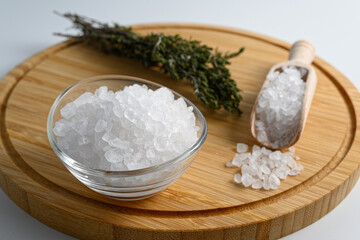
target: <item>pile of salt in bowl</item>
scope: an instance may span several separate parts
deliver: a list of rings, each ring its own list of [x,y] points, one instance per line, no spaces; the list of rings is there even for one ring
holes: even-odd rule
[[[135,84],[116,92],[111,91],[105,86],[98,88],[95,93],[87,92],[82,95],[62,108],[60,112],[63,118],[57,121],[53,129],[58,147],[69,156],[79,162],[94,169],[117,171],[132,170],[144,168],[162,163],[181,155],[198,140],[198,128],[192,106],[188,107],[183,98],[175,99],[173,93],[168,89],[163,87],[153,91],[145,86]]]
[[[262,143],[266,143],[274,149],[276,149],[289,143],[296,133],[300,122],[303,98],[306,86],[306,82],[302,78],[307,72],[307,70],[303,68],[297,68],[293,66],[287,66],[289,67],[284,67],[279,71],[270,72],[267,76],[268,83],[264,88],[259,97],[256,109],[256,115],[255,126],[257,133],[257,140]]]
[[[303,170],[303,166],[295,161],[301,159],[297,156],[295,156],[295,147],[290,147],[287,152],[276,151],[272,151],[264,147],[260,147],[256,145],[253,146],[251,151],[248,151],[248,145],[241,143],[237,143],[237,152],[232,161],[226,163],[226,167],[237,167],[241,168],[241,174],[237,172],[234,176],[234,181],[239,184],[241,184],[246,187],[251,187],[254,189],[260,189],[262,188],[266,190],[278,188],[280,184],[280,179],[286,179],[287,175],[293,176],[297,175]]]

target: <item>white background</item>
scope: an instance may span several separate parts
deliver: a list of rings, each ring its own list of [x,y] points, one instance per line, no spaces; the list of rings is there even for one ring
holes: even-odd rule
[[[70,26],[69,22],[53,14],[53,9],[61,12],[70,11],[86,15],[104,21],[113,21],[125,25],[143,23],[170,22],[202,23],[239,28],[271,36],[291,43],[299,39],[307,39],[313,42],[317,49],[317,55],[329,62],[344,74],[360,89],[360,68],[357,54],[360,54],[360,1],[299,0],[295,1],[284,0],[232,1],[213,1],[209,0],[203,1],[190,0],[172,1],[168,0],[160,1],[153,0],[145,1],[130,0],[126,1],[76,1],[72,0],[50,1],[14,1],[0,0],[0,77],[4,76],[7,72],[19,63],[33,54],[64,39],[51,35],[55,31],[63,31]],[[358,183],[342,203],[326,216],[310,226],[283,239],[360,239],[360,183]],[[0,239],[64,240],[73,238],[50,228],[28,215],[15,205],[4,193],[0,190]]]

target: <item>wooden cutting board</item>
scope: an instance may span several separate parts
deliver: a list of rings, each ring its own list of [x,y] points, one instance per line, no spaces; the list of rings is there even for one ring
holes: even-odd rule
[[[198,25],[159,24],[135,26],[138,33],[161,32],[200,40],[211,46],[217,46],[220,51],[234,51],[243,46],[247,47],[245,53],[233,60],[230,69],[233,77],[242,90],[243,100],[241,107],[244,112],[241,116],[231,115],[224,111],[214,111],[202,106],[192,93],[192,87],[185,81],[174,81],[155,70],[143,68],[141,64],[133,61],[103,54],[83,44],[67,41],[46,49],[25,61],[9,72],[0,82],[1,98],[0,128],[1,138],[0,165],[0,185],[13,201],[25,211],[44,223],[60,231],[79,238],[88,239],[271,239],[282,237],[307,226],[325,215],[340,203],[353,187],[359,176],[359,162],[360,138],[358,130],[360,107],[360,95],[353,85],[338,71],[321,59],[316,58],[313,64],[318,78],[318,84],[304,133],[296,146],[296,152],[301,158],[300,162],[305,168],[301,174],[282,181],[279,189],[268,191],[245,188],[233,183],[233,176],[238,169],[225,167],[225,163],[233,158],[237,141],[253,145],[249,127],[249,117],[252,106],[268,71],[271,66],[287,59],[290,45],[281,41],[253,33],[227,28]],[[75,179],[65,168],[52,150],[47,139],[46,126],[47,115],[54,100],[69,85],[81,79],[104,74],[119,74],[140,77],[162,84],[180,93],[195,103],[206,117],[209,127],[208,137],[199,155],[183,176],[166,190],[151,198],[134,202],[122,202],[106,198],[88,189]]]

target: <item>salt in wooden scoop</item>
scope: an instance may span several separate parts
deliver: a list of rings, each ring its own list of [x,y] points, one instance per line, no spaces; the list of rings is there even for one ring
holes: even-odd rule
[[[252,136],[261,144],[268,148],[275,149],[282,149],[287,148],[295,144],[299,139],[303,131],[305,124],[309,111],[311,103],[315,90],[317,81],[316,76],[314,69],[310,66],[315,56],[315,48],[312,43],[305,40],[301,40],[294,43],[291,48],[289,57],[289,61],[284,62],[273,66],[270,70],[269,73],[276,71],[282,72],[283,67],[293,66],[298,69],[302,68],[306,70],[305,74],[300,78],[306,83],[304,95],[302,101],[302,105],[300,113],[301,114],[300,119],[297,125],[296,129],[291,129],[291,133],[290,141],[281,144],[277,146],[273,146],[270,142],[272,142],[277,139],[271,139],[267,142],[259,142],[257,135],[257,130],[255,124],[255,122],[258,118],[256,111],[258,104],[259,98],[263,92],[270,80],[266,79],[253,107],[250,118],[251,132]]]

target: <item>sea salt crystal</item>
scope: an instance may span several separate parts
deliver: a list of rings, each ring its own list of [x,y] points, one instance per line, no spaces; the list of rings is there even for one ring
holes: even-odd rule
[[[68,119],[75,115],[76,113],[76,105],[72,102],[70,102],[61,109],[60,112],[63,118]]]
[[[107,122],[105,120],[101,119],[99,120],[98,120],[95,126],[95,132],[97,132],[97,133],[105,131],[105,130],[107,126]]]
[[[257,145],[255,145],[252,147],[252,151],[253,153],[256,152],[260,151],[262,149]],[[245,150],[244,152],[246,152]]]
[[[293,153],[295,152],[295,148],[296,147],[292,146],[288,148],[289,151]]]
[[[264,183],[263,181],[263,187],[265,190],[269,190],[271,186],[270,185],[269,176],[265,176],[264,181],[263,179]]]
[[[233,163],[231,162],[227,162],[226,165],[226,167],[232,167],[233,165]]]
[[[57,142],[60,149],[65,150],[69,149],[69,145],[67,141],[62,139],[61,137],[58,137]]]
[[[122,91],[115,92],[111,91],[105,86],[98,87],[94,93],[86,92],[76,99],[63,107],[60,111],[63,118],[56,122],[53,129],[59,148],[67,154],[81,163],[94,168],[114,171],[133,170],[163,163],[178,156],[184,152],[198,140],[198,132],[200,128],[196,125],[195,117],[192,107],[188,107],[183,98],[176,99],[173,93],[168,88],[160,88],[153,91],[145,86],[135,85],[125,87]]]
[[[263,183],[261,179],[257,179],[257,181],[256,179],[252,185],[252,188],[255,189],[261,189],[263,187]]]
[[[254,181],[254,179],[250,174],[246,173],[242,175],[241,180],[241,181],[245,187],[247,187],[251,185],[252,185],[252,184]]]
[[[270,168],[265,165],[261,165],[260,168],[260,169],[263,173],[267,175],[271,173],[271,172]]]
[[[266,132],[263,130],[259,130],[257,134],[257,140],[260,142],[267,142],[268,140],[268,138]]]
[[[269,158],[272,160],[280,160],[281,158],[281,152],[280,151],[276,151],[274,152],[273,152],[269,154]]]
[[[116,137],[112,139],[108,142],[111,147],[115,147],[116,148],[126,150],[124,149],[129,149],[131,145],[130,146],[130,142],[121,140],[120,138]]]
[[[303,170],[305,168],[299,163],[297,163],[297,165],[295,169],[295,170],[299,171],[299,172]]]
[[[99,87],[99,88],[95,90],[95,96],[101,98],[99,99],[103,98],[103,97],[108,91],[108,87],[106,86],[103,86]]]
[[[90,139],[86,137],[82,136],[79,140],[78,143],[80,146],[88,144],[90,141]]]
[[[275,149],[286,145],[295,136],[300,120],[302,107],[302,103],[306,86],[306,82],[302,78],[307,74],[307,70],[303,68],[297,68],[293,66],[288,66],[281,69],[282,70],[269,73],[267,77],[268,83],[262,90],[258,100],[258,104],[256,108],[256,119],[255,124],[257,139],[260,143],[265,143]],[[289,151],[295,151],[295,149],[289,149]]]
[[[280,179],[285,179],[289,175],[294,176],[299,174],[303,170],[303,166],[294,160],[298,158],[295,154],[295,148],[290,149],[290,147],[287,152],[276,151],[272,151],[264,147],[260,147],[255,144],[250,152],[236,153],[232,161],[225,163],[227,167],[241,167],[241,174],[237,173],[234,177],[234,182],[241,183],[246,187],[250,186],[254,189],[260,189],[262,188],[266,190],[274,189],[278,189],[280,183]],[[243,146],[241,143],[236,146]]]
[[[297,165],[294,159],[290,158],[291,159],[287,162],[288,166],[292,169],[295,169]]]
[[[72,123],[70,123],[71,125],[72,130],[73,130],[79,134],[81,136],[86,135],[87,133],[88,123],[88,119],[86,118],[82,118]]]
[[[255,125],[257,128],[262,130],[265,129],[265,125],[264,122],[257,120],[255,121]]]
[[[236,166],[240,167],[242,163],[242,161],[246,159],[246,154],[237,154],[239,153],[235,154],[234,159],[233,157],[232,163],[235,167]]]
[[[279,185],[275,184],[274,182],[270,182],[270,189],[276,190],[277,188],[278,190]]]
[[[299,174],[300,172],[300,171],[293,169],[294,170],[290,170],[289,173],[290,176],[295,176]]]
[[[150,159],[154,159],[152,158],[156,157],[156,154],[154,150],[155,149],[150,148],[148,149],[147,149],[146,153],[146,157]]]
[[[242,176],[238,173],[234,175],[234,181],[239,184],[240,183],[241,183]]]
[[[92,103],[94,99],[93,96],[93,94],[89,92],[86,92],[84,93],[79,97],[75,100],[73,102],[77,108],[78,107],[79,107],[84,105],[88,103]]]
[[[247,151],[248,149],[248,145],[247,144],[239,143],[237,145],[237,152],[239,153],[243,153]]]
[[[280,185],[280,180],[275,174],[271,173],[269,177],[269,181],[272,183],[277,184],[275,185]]]
[[[123,156],[119,150],[117,149],[110,149],[110,150],[105,152],[105,157],[108,162],[113,163],[117,163],[123,161]]]
[[[65,136],[65,135],[68,130],[68,126],[66,126],[66,124],[60,120],[59,121],[55,123],[55,125],[53,129],[53,133],[58,136],[62,136],[61,137]]]
[[[256,150],[254,151],[253,149],[252,156],[252,160],[259,158],[261,155],[261,150],[259,149],[260,150]]]

